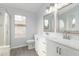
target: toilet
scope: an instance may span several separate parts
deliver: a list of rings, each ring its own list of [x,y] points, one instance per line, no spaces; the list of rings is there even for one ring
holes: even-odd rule
[[[28,48],[29,49],[33,49],[35,45],[35,40],[33,39],[28,40],[26,41]]]

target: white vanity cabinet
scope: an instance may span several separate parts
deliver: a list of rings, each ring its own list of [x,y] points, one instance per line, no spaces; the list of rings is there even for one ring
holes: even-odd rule
[[[38,51],[39,43],[38,36],[36,34],[35,37],[35,49],[38,55]]]
[[[59,54],[59,45],[50,40],[47,40],[47,56],[58,56]]]
[[[35,40],[35,49],[38,55],[41,56],[46,56],[47,52],[47,51],[46,48],[47,50],[47,46],[46,42],[47,42],[45,38],[41,36],[38,36]]]
[[[59,48],[62,50],[60,51],[62,56],[79,56],[79,51],[75,49],[68,47],[60,45],[63,47]]]
[[[47,52],[47,42],[45,38],[43,37],[39,37],[39,49],[38,47],[39,51],[39,55],[42,56],[46,56]]]
[[[51,40],[46,40],[48,41],[47,46],[47,55],[50,56],[79,56],[79,51],[73,48],[66,46],[62,44],[60,44]]]
[[[66,41],[65,39],[61,39],[57,38],[59,39],[55,38],[46,39],[46,37],[42,36],[38,36],[35,40],[35,49],[38,55],[41,56],[79,56],[79,50],[75,48],[74,49],[74,45],[72,49],[72,47],[69,46],[71,45],[67,45],[70,43],[66,44],[66,43],[70,41]],[[74,41],[73,40],[73,42],[74,42]],[[78,43],[77,42],[77,44],[78,44]]]

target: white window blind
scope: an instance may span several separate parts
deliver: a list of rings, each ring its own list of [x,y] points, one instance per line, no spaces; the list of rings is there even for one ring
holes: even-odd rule
[[[26,36],[26,17],[24,16],[19,15],[15,15],[15,38],[25,38]]]

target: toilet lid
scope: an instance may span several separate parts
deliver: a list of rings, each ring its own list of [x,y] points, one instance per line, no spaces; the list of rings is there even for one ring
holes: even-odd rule
[[[29,43],[33,43],[35,41],[33,40],[28,40],[25,42]]]

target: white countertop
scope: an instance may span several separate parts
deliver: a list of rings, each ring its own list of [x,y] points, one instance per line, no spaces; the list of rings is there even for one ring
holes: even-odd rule
[[[58,38],[52,37],[48,37],[48,39],[55,42],[66,46],[74,49],[79,50],[79,40],[71,39],[72,40]]]
[[[75,49],[79,51],[79,40],[77,39],[73,39],[67,40],[69,39],[63,39],[63,35],[59,33],[54,33],[50,35],[45,36],[47,35],[41,34],[37,35],[38,37],[45,38],[54,42],[58,43],[67,47],[69,47]]]

